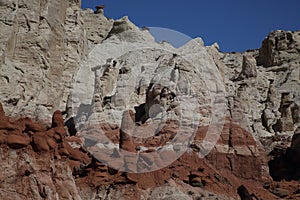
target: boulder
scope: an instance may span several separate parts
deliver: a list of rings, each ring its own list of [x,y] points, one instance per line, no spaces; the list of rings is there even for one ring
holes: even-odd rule
[[[33,135],[33,146],[34,150],[38,152],[42,152],[44,151],[46,152],[50,150],[50,147],[47,141],[48,139],[48,137],[45,132],[38,132]]]
[[[29,145],[31,141],[31,139],[29,137],[25,135],[21,135],[9,134],[7,137],[7,141],[6,141],[8,146],[14,149],[18,149],[23,148]]]
[[[62,114],[62,112],[58,110],[54,112],[52,119],[52,123],[51,127],[53,128],[58,127],[64,127],[64,120]]]

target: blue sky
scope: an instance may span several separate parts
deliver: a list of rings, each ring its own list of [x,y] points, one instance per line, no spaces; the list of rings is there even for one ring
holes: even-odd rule
[[[140,27],[144,26],[168,28],[182,33],[192,38],[201,37],[207,46],[215,42],[219,44],[221,51],[229,52],[238,51],[244,51],[250,49],[256,49],[260,47],[262,40],[266,37],[268,33],[274,30],[300,30],[300,0],[233,0],[186,0],[184,1],[172,0],[95,0],[82,0],[82,8],[93,8],[97,5],[105,4],[105,15],[109,18],[118,19],[126,15],[134,23]]]

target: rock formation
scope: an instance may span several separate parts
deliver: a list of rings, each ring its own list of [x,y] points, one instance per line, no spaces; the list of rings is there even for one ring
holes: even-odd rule
[[[1,179],[1,190],[0,195],[1,199],[17,199],[25,197],[35,199],[49,198],[74,199],[90,199],[96,196],[100,198],[110,198],[118,196],[124,196],[129,199],[142,199],[151,198],[155,199],[159,189],[159,196],[167,195],[170,199],[179,196],[183,196],[187,199],[202,198],[220,198],[224,199],[237,198],[237,194],[235,190],[239,187],[238,183],[243,183],[254,194],[260,198],[276,198],[273,194],[264,189],[261,180],[272,182],[267,175],[256,169],[263,168],[266,162],[263,148],[259,148],[254,155],[241,153],[247,149],[254,149],[256,145],[249,132],[238,127],[232,127],[232,133],[236,129],[244,131],[246,137],[243,144],[238,144],[240,140],[235,138],[236,142],[232,141],[235,149],[239,149],[236,156],[230,156],[231,152],[222,151],[219,146],[209,157],[217,157],[223,153],[225,158],[220,157],[218,163],[209,164],[208,160],[199,158],[197,144],[206,132],[207,126],[199,129],[194,143],[192,152],[186,154],[170,165],[154,172],[137,174],[118,171],[100,162],[93,156],[82,147],[78,148],[77,145],[81,146],[82,142],[78,137],[69,136],[64,127],[60,111],[55,111],[52,118],[53,126],[47,128],[43,124],[34,122],[27,118],[14,119],[7,117],[2,113],[0,117],[2,122],[0,127],[1,159],[0,175]],[[249,164],[253,165],[253,169],[241,167],[243,155]],[[120,137],[120,146],[129,145],[127,137]],[[141,159],[150,164],[152,158],[145,154],[141,155]],[[228,133],[221,133],[221,138],[226,138]],[[231,157],[230,165],[226,159],[226,155]],[[169,190],[177,192],[168,194]],[[5,120],[8,126],[2,125]],[[154,142],[147,140],[148,145]],[[119,130],[120,134],[124,134],[123,130]],[[129,114],[124,112],[124,118]],[[220,165],[227,167],[220,169]],[[260,191],[255,187],[261,187]],[[134,143],[130,141],[131,147]],[[257,155],[260,159],[257,162]]]
[[[112,23],[107,18],[100,14],[95,15],[89,10],[82,11],[79,7],[81,3],[80,1],[42,1],[38,0],[26,1],[21,2],[13,0],[6,3],[1,4],[1,42],[0,46],[1,62],[1,76],[0,80],[1,86],[0,96],[7,110],[8,114],[21,114],[30,115],[33,117],[40,115],[38,121],[42,117],[47,120],[51,117],[50,113],[57,109],[64,109],[76,73],[82,60],[86,57],[89,48],[94,44],[99,42],[109,33]],[[101,28],[97,26],[91,24],[102,24]],[[31,80],[31,84],[27,84],[27,80]],[[93,33],[97,30],[97,34]]]
[[[183,199],[260,199],[299,198],[299,173],[300,79],[300,31],[274,31],[265,38],[260,49],[239,53],[221,53],[217,44],[207,47],[200,38],[193,39],[178,49],[165,42],[157,44],[147,28],[139,29],[126,16],[118,20],[106,19],[102,5],[95,12],[90,9],[80,10],[81,1],[37,0],[22,1],[13,0],[0,3],[0,102],[0,144],[0,199]]]
[[[252,58],[254,57],[248,55],[244,55],[243,58],[242,66],[242,70],[239,75],[238,78],[239,79],[252,78],[250,77],[256,78],[257,76],[256,62],[255,58]]]
[[[225,76],[225,84],[230,94],[228,97],[230,107],[230,111],[232,118],[240,123],[244,127],[259,137],[267,136],[274,132],[291,134],[295,130],[298,117],[299,91],[295,88],[299,88],[299,69],[298,64],[300,57],[298,50],[299,48],[299,31],[294,32],[276,31],[270,34],[263,42],[262,47],[258,50],[249,51],[244,53],[222,53],[220,60],[224,62],[226,67],[224,68]],[[253,60],[249,61],[249,58],[254,58],[258,61]]]
[[[299,144],[299,140],[300,128],[298,127],[294,134],[292,138],[291,146],[289,147],[284,151],[278,154],[274,155],[272,160],[269,161],[270,171],[271,176],[276,180],[284,180],[282,179],[289,180],[299,180],[300,176],[299,168],[300,166],[298,161],[300,158]]]

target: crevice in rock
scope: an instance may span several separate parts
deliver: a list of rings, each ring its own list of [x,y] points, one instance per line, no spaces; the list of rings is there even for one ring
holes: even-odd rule
[[[20,67],[16,66],[15,67],[16,70],[22,72],[20,73],[24,74],[24,72]]]
[[[228,144],[229,148],[233,148],[232,139],[232,134],[233,136],[231,124],[229,130]]]
[[[6,83],[9,83],[10,81],[9,77],[7,76],[2,76],[6,81]]]
[[[30,32],[31,30],[31,28],[30,23],[28,18],[24,13],[24,17],[26,25],[26,32]]]
[[[229,155],[226,156],[226,157],[229,163],[230,171],[233,171],[233,166],[232,161]]]

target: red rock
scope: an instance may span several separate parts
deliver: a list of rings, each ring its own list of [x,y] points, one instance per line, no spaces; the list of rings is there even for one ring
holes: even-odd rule
[[[67,137],[66,136],[65,141],[70,142],[74,142],[80,144],[82,144],[82,141],[79,137],[73,136],[69,137]]]
[[[56,110],[53,115],[52,120],[52,126],[50,127],[64,127],[64,120],[62,114],[62,112],[58,110]]]
[[[59,155],[63,156],[67,156],[67,158],[70,154],[66,148],[59,148],[58,152],[59,154]]]
[[[5,144],[7,141],[7,131],[5,130],[0,130],[0,144]]]
[[[109,174],[106,172],[100,172],[92,171],[90,177],[91,177],[91,181],[90,181],[93,186],[96,187],[108,185],[110,184],[109,181]]]
[[[107,181],[108,179],[108,174],[109,173],[105,172],[96,171],[94,174],[94,176],[106,179]]]
[[[169,150],[159,151],[156,157],[146,153],[140,153],[138,158],[122,155],[116,149],[116,157],[107,154],[96,146],[92,146],[88,150],[93,152],[93,156],[97,159],[97,155],[103,160],[111,162],[109,167],[113,166],[131,171],[137,171],[149,168],[163,167],[157,171],[146,173],[125,173],[115,170],[109,170],[108,166],[91,157],[86,151],[78,148],[72,148],[68,142],[79,142],[78,137],[66,137],[66,132],[64,128],[61,113],[57,111],[53,117],[53,128],[46,131],[37,131],[45,129],[40,124],[25,118],[9,123],[9,118],[2,120],[9,124],[9,129],[0,130],[1,158],[5,160],[9,148],[20,148],[32,145],[37,152],[43,152],[43,154],[33,152],[30,147],[17,151],[17,167],[12,169],[18,174],[15,180],[19,181],[17,185],[23,184],[22,187],[27,184],[28,176],[37,176],[42,186],[54,187],[48,184],[48,179],[53,178],[54,183],[60,180],[60,185],[54,186],[64,187],[63,180],[74,181],[66,171],[70,167],[75,177],[76,186],[82,190],[92,191],[96,188],[113,184],[112,190],[116,191],[118,187],[132,192],[127,193],[134,199],[135,191],[150,190],[171,183],[176,187],[191,188],[187,183],[200,187],[205,186],[205,190],[218,194],[228,196],[234,199],[238,199],[237,188],[243,184],[251,194],[255,194],[259,199],[276,199],[275,195],[262,187],[263,183],[260,179],[263,175],[262,170],[266,162],[263,160],[265,156],[256,143],[250,133],[229,121],[225,125],[217,145],[229,146],[227,151],[221,151],[223,148],[216,147],[206,158],[200,159],[196,152],[185,153],[171,164],[165,161],[177,157],[176,152]],[[124,150],[135,151],[135,145],[130,135],[134,129],[133,112],[124,113],[122,124],[123,130],[119,132],[118,127],[113,127],[109,124],[103,125],[105,134],[114,134],[116,140],[118,132],[122,138],[121,142]],[[152,145],[154,146],[145,152],[155,152],[154,145],[163,144],[171,139],[177,128],[169,122],[162,130],[159,136],[149,138],[145,143],[141,140],[140,146]],[[289,149],[285,158],[279,162],[275,170],[287,172],[285,162],[291,162],[295,167],[293,172],[296,176],[299,168],[297,164],[298,161],[296,139],[293,139],[293,148]],[[282,188],[283,182],[273,184],[270,179],[270,190],[280,196],[286,195],[295,199],[299,198],[297,183],[291,182],[292,186],[288,185]],[[204,138],[208,127],[200,127],[194,141],[198,142]],[[35,166],[33,171],[30,167],[24,165],[24,156],[29,156]],[[55,176],[47,176],[39,177],[43,169],[49,174],[55,167]],[[30,188],[25,186],[24,188],[18,187],[18,191],[26,191]],[[44,188],[38,189],[39,194],[45,195]],[[0,173],[0,180],[6,180],[4,176]],[[280,187],[284,190],[274,190]],[[24,134],[25,128],[28,133]],[[60,159],[63,155],[64,159]]]
[[[13,122],[14,127],[22,132],[43,132],[47,130],[47,129],[43,124],[36,122],[32,121],[31,119],[26,117],[27,118],[23,118],[17,119],[17,120]]]
[[[52,137],[58,142],[61,142],[61,138],[60,135],[56,134]]]
[[[190,177],[203,177],[207,176],[204,172],[198,171],[194,171],[190,173]]]
[[[84,164],[89,164],[91,162],[91,158],[88,156],[89,155],[83,152],[78,149],[77,149],[73,151],[71,151],[70,158],[77,160]]]
[[[14,127],[20,131],[21,132],[25,132],[26,126],[25,121],[26,123],[27,118],[23,119],[24,118],[20,118],[14,121],[13,122]]]
[[[40,152],[45,151],[49,151],[50,149],[50,147],[47,141],[47,136],[45,132],[38,132],[33,135],[33,146],[35,150],[36,151]]]
[[[56,132],[55,133],[55,129],[51,128],[53,129],[50,129],[44,133],[49,137],[54,137]]]
[[[251,133],[242,128],[235,123],[230,120],[227,120],[222,131],[218,142],[214,149],[207,155],[207,158],[212,164],[216,169],[224,171],[227,170],[232,173],[238,177],[249,179],[258,180],[267,179],[270,177],[262,169],[267,167],[267,156],[260,143],[256,143]],[[244,167],[247,166],[247,168]]]
[[[2,104],[0,102],[0,121],[4,119],[8,119],[7,118],[4,111]]]
[[[8,120],[8,119],[3,118],[1,119],[0,117],[0,130],[3,129],[9,130],[13,130],[17,128],[9,121]]]
[[[56,127],[54,128],[55,132],[59,137],[55,137],[58,138],[60,139],[58,140],[61,140],[65,138],[67,134],[67,132],[64,127]]]
[[[74,160],[79,161],[82,163],[87,164],[91,162],[91,158],[89,158],[89,156],[85,153],[76,148],[77,149],[72,148],[68,142],[64,141],[62,144],[65,149],[66,149],[69,154],[68,157]]]
[[[126,178],[131,181],[137,183],[138,186],[143,189],[152,188],[159,185],[163,185],[165,182],[165,180],[167,180],[171,177],[171,173],[166,171],[162,169],[163,170],[160,170],[152,172],[139,174],[133,173],[128,173],[126,174]]]
[[[30,138],[28,136],[24,135],[18,135],[12,134],[7,136],[7,143],[10,148],[17,149],[25,147],[29,145],[30,143]]]
[[[59,151],[57,147],[55,150],[54,148],[54,158],[60,160],[62,158],[60,154],[59,155]]]
[[[69,164],[72,171],[74,174],[75,171],[80,169],[80,162],[79,161],[69,160]]]
[[[47,143],[50,149],[55,149],[57,147],[57,143],[53,138],[47,137],[46,136],[47,140]]]
[[[33,140],[33,146],[36,152],[37,151],[39,152],[44,151],[48,151],[57,147],[57,143],[56,142],[53,138],[48,135],[47,136],[47,132],[37,132],[32,136]]]
[[[34,123],[31,119],[27,118],[25,120],[26,131],[39,132],[43,132],[47,130],[45,126],[42,124],[35,122]]]
[[[121,148],[126,151],[132,152],[136,152],[134,143],[133,142],[131,136],[134,129],[135,123],[132,118],[132,112],[134,112],[130,110],[128,111],[124,111],[122,119],[121,127],[120,132],[120,139],[119,143],[120,147]]]
[[[111,130],[109,130],[105,131],[105,134],[108,139],[113,143],[118,144],[120,140],[120,130],[118,127],[117,129]]]

